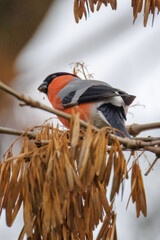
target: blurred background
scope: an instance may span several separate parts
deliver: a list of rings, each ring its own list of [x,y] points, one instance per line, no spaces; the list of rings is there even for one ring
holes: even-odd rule
[[[143,28],[143,13],[139,14],[138,18],[133,26],[133,15],[130,1],[118,1],[118,7],[117,11],[112,11],[110,5],[107,7],[102,6],[99,12],[91,13],[87,20],[83,19],[76,25],[73,12],[73,0],[52,0],[40,1],[36,0],[32,1],[8,0],[0,0],[0,79],[4,82],[12,87],[16,90],[44,103],[50,105],[48,101],[37,89],[45,77],[51,73],[61,71],[72,72],[73,68],[70,64],[81,60],[87,64],[89,72],[94,74],[94,79],[106,81],[113,86],[121,89],[129,93],[137,96],[134,104],[140,105],[129,109],[128,119],[127,124],[138,123],[147,123],[160,121],[160,112],[159,108],[160,96],[159,92],[160,86],[160,16],[156,15],[152,28],[152,17],[149,16],[147,27]],[[138,240],[142,239],[149,240],[154,236],[154,240],[160,239],[160,232],[159,228],[160,218],[160,210],[159,206],[160,198],[159,189],[160,169],[158,161],[153,170],[147,177],[144,177],[144,184],[146,191],[148,210],[148,214],[147,218],[141,217],[137,219],[134,205],[131,202],[126,212],[126,206],[130,191],[130,181],[126,182],[123,200],[121,202],[121,196],[117,197],[115,208],[117,215],[117,224],[118,240]],[[0,92],[0,126],[21,129],[25,129],[33,126],[42,124],[45,120],[51,117],[51,114],[35,109],[28,107],[20,107],[18,101],[11,96],[1,91]],[[21,210],[11,228],[6,226],[5,217],[5,213],[3,212],[0,219],[0,239],[18,239],[19,234],[23,226],[23,216]],[[2,158],[9,145],[16,139],[12,136],[0,135],[0,157]],[[142,157],[140,163],[143,175],[147,169],[149,165],[154,159],[153,154],[146,154],[146,158]],[[140,136],[160,136],[160,130],[145,131]],[[96,238],[97,231],[95,229],[94,238]]]

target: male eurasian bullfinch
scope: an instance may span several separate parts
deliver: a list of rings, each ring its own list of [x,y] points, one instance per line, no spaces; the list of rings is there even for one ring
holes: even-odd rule
[[[125,136],[130,137],[128,132],[125,127],[125,123],[128,106],[132,103],[135,98],[135,96],[127,94],[127,93],[119,89],[114,88],[105,82],[93,80],[83,80],[74,74],[62,72],[58,72],[49,75],[43,82],[39,87],[38,90],[47,94],[49,100],[54,108],[62,111],[66,113],[72,114],[73,110],[80,113],[80,118],[85,121],[90,122],[97,127],[100,128],[107,126],[112,126],[112,127],[120,130]],[[69,128],[69,121],[61,117],[58,117],[65,127]],[[120,132],[116,131],[117,135],[122,137]]]

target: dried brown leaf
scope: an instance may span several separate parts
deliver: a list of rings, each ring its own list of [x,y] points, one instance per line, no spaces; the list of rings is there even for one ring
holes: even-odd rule
[[[113,180],[111,193],[110,200],[112,201],[113,198],[116,192],[118,193],[120,184],[120,176],[121,178],[120,174],[120,170],[119,172],[120,168],[120,164],[121,164],[119,160],[122,160],[118,158],[117,157],[117,153],[116,155],[117,148],[115,144],[114,149],[114,176]]]
[[[160,0],[156,0],[156,4],[155,2],[157,9],[158,7],[158,11],[160,11]]]
[[[74,170],[73,173],[72,171],[74,181],[77,187],[77,191],[78,190],[82,192],[84,191],[84,188],[78,176]]]
[[[114,214],[113,217],[112,222],[113,220],[112,224],[112,228],[111,233],[110,240],[116,240],[117,239],[116,226],[116,214]]]
[[[140,215],[140,211],[142,211],[143,215],[146,216],[147,216],[147,210],[146,199],[144,187],[143,183],[143,179],[142,177],[140,168],[138,164],[136,163],[135,162],[132,168],[131,185],[131,190],[132,188],[131,194],[133,203],[136,202],[136,206],[137,216],[138,218]]]
[[[50,211],[51,211],[51,225],[55,230],[57,226],[57,217],[55,213],[55,205],[52,203]]]
[[[0,212],[2,211],[2,207],[5,208],[6,206],[6,202],[5,204],[6,200],[5,201],[6,197],[6,194],[8,187],[11,171],[10,168],[10,162],[6,162],[8,163],[3,163],[2,168],[1,166],[0,179],[0,204],[1,208]],[[3,199],[3,203],[2,204],[2,199]],[[3,198],[4,197],[4,200]]]
[[[102,2],[100,1],[98,1],[97,8],[96,10],[99,11],[102,4]]]
[[[110,199],[111,201],[114,197],[116,195],[114,194],[119,192],[120,185],[123,180],[123,177],[128,178],[126,163],[125,159],[124,158],[124,154],[123,156],[122,150],[118,141],[116,141],[114,145],[114,174],[112,188]]]
[[[85,1],[80,1],[80,8],[79,15],[79,19],[81,19],[84,13],[85,18],[87,18],[87,14],[85,6]]]
[[[107,215],[106,215],[101,228],[98,235],[96,240],[101,240],[103,236],[105,236],[108,230],[109,230],[109,226],[110,220]]]
[[[26,230],[25,231],[25,226],[23,226],[23,227],[20,234],[18,238],[18,240],[23,240]]]
[[[94,163],[96,171],[96,175],[99,176],[101,175],[102,176],[104,172],[104,170],[106,159],[106,140],[105,133],[102,129],[102,131],[98,131],[100,132],[96,135],[95,140],[95,145],[93,141],[93,143],[94,147],[93,145],[93,150],[95,149],[94,159],[95,163]]]
[[[70,229],[71,225],[71,216],[70,218],[71,214],[70,201],[70,192],[68,193],[67,206],[67,215],[66,220],[67,218],[67,225]]]
[[[104,180],[105,186],[108,186],[109,181],[111,173],[112,163],[113,156],[114,150],[114,145],[112,142],[110,153],[109,151],[109,155],[107,165],[106,167]]]
[[[132,4],[133,8],[134,21],[137,17],[139,11],[140,13],[142,11],[143,1],[144,0],[136,0],[131,2],[134,4]]]
[[[6,217],[7,225],[10,226],[11,226],[20,208],[22,201],[22,195],[21,191],[22,185],[22,176],[23,172],[22,167],[23,169],[22,163],[16,162],[15,165],[12,166],[12,174],[10,182],[8,187],[8,191],[6,193],[5,200],[4,198],[4,203],[6,202],[5,206],[6,208]],[[17,181],[19,173],[20,167],[21,169],[21,173],[18,181]],[[17,200],[17,204],[16,202]]]
[[[89,3],[90,9],[93,13],[94,11],[94,5],[93,0],[89,0]]]
[[[152,0],[151,3],[151,13],[154,14],[155,13],[156,1],[157,0]]]
[[[32,206],[30,194],[29,188],[29,184],[26,176],[25,187],[25,193],[24,197],[23,210],[23,215],[24,219],[25,229],[27,236],[28,237],[32,237],[32,225],[33,215]]]
[[[76,23],[80,22],[79,21],[79,0],[75,0],[74,3],[74,15]]]
[[[72,200],[74,207],[75,216],[76,218],[80,218],[81,217],[81,213],[80,213],[78,204],[77,199],[77,195],[76,197],[74,193],[72,196]]]
[[[11,220],[9,223],[7,220],[7,225],[10,226],[12,225],[20,209],[22,203],[23,197],[22,192],[21,192],[18,197],[17,200],[16,204],[13,209],[11,213],[10,212],[11,216]],[[6,217],[7,215],[7,210],[6,212]]]
[[[55,197],[53,204],[54,207],[53,212],[56,216],[56,227],[63,224],[63,221],[61,208],[59,199],[56,197]]]
[[[116,10],[117,8],[117,1],[115,0],[111,0],[109,1],[111,6],[113,10]]]
[[[144,187],[143,182],[143,180],[142,175],[140,170],[139,175],[138,184],[139,188],[138,189],[140,202],[141,210],[143,214],[146,218],[147,215],[147,212],[146,199]]]
[[[144,13],[144,26],[146,26],[148,18],[148,17],[150,10],[151,4],[151,0],[145,0],[145,4]]]
[[[85,226],[84,224],[85,232],[88,232],[88,230],[89,232],[90,222],[92,219],[93,221],[92,216],[94,217],[92,212],[93,210],[92,200],[93,194],[93,185],[91,185],[90,192],[89,194],[87,191],[85,198],[84,214],[84,218]]]
[[[63,225],[62,228],[63,240],[68,240],[69,238],[69,232],[65,225]]]
[[[85,169],[86,171],[87,164],[90,154],[90,149],[93,138],[92,129],[92,127],[88,127],[86,134],[86,138],[83,142],[80,153],[78,165],[78,169],[80,169],[80,171],[79,175],[80,179],[82,179],[84,175]]]
[[[94,224],[92,224],[97,226],[99,224],[99,220],[101,220],[102,222],[103,218],[103,213],[102,204],[99,192],[99,189],[97,188],[94,189],[93,200],[93,205],[94,219],[95,217]]]
[[[79,118],[79,114],[77,114],[74,116],[74,120],[72,130],[71,146],[71,155],[74,160],[75,157],[76,149],[78,145],[80,132],[80,125]]]
[[[68,183],[69,189],[71,192],[74,188],[74,182],[73,171],[74,171],[71,164],[70,164],[67,154],[64,153],[64,157],[66,161],[65,165],[66,163],[65,169],[66,167],[66,174]]]
[[[111,210],[111,209],[108,202],[106,195],[106,189],[103,184],[102,185],[99,181],[98,184],[98,186],[100,191],[99,192],[101,200],[102,203],[105,211],[107,215],[109,215]]]
[[[44,240],[47,239],[48,234],[50,233],[51,227],[51,210],[52,202],[50,190],[51,188],[51,184],[46,180],[45,184],[44,182],[43,195],[43,213],[42,230]]]

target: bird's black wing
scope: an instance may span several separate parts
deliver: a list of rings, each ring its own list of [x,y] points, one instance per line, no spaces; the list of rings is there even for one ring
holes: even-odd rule
[[[126,115],[125,114],[124,110],[122,106],[120,107],[112,105],[114,104],[108,103],[104,103],[98,108],[99,112],[100,110],[104,116],[111,126],[116,129],[120,130],[120,132],[118,131],[116,131],[116,134],[121,137],[124,136],[121,133],[121,132],[126,136],[130,138],[130,136],[125,126]]]
[[[133,101],[135,97],[128,94],[118,89],[114,88],[108,84],[104,83],[100,81],[91,80],[87,80],[75,79],[75,80],[69,83],[59,92],[58,97],[62,98],[62,103],[65,108],[73,106],[84,103],[88,103],[91,102],[104,100],[117,96],[121,96],[123,99],[126,105],[130,105],[132,101]]]
[[[83,103],[87,103],[91,102],[98,101],[120,95],[117,91],[117,89],[111,87],[106,85],[94,85],[89,87],[84,90],[84,88],[76,90],[70,92],[62,99],[62,103],[64,107],[68,107],[81,104]]]

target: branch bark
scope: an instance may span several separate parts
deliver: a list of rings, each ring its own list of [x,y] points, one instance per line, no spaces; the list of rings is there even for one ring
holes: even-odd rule
[[[156,158],[151,165],[147,171],[146,170],[145,176],[147,176],[153,168],[153,167],[159,158],[160,157],[156,157]]]
[[[0,127],[0,134],[6,134],[13,135],[17,136],[26,135],[31,139],[35,139],[36,138],[36,134],[37,134],[36,130],[30,131],[26,131],[20,130],[9,128],[4,127]],[[159,144],[160,142],[160,137],[152,137],[148,136],[150,137],[133,137],[132,140],[138,141],[142,141],[150,143],[145,145],[147,145],[151,146],[157,144]]]
[[[36,137],[36,132],[30,131],[26,131],[14,129],[2,127],[0,127],[0,133],[3,134],[7,134],[19,136],[23,135],[27,135],[30,139],[35,139]]]
[[[139,124],[135,124],[137,123],[127,126],[127,128],[130,134],[135,137],[136,136],[141,132],[143,131],[155,129],[160,128],[160,122],[155,122],[155,123]]]
[[[29,106],[35,108],[41,109],[48,112],[55,114],[58,116],[62,117],[66,119],[70,120],[72,116],[71,115],[60,111],[49,107],[44,104],[41,103],[32,99],[33,98],[28,97],[23,94],[17,92],[5,84],[0,81],[0,89],[4,90],[6,92],[15,97],[19,100],[25,103],[25,105],[19,104],[22,106],[28,105]],[[87,127],[88,125],[85,121],[81,120],[80,119],[80,123],[83,127]]]

